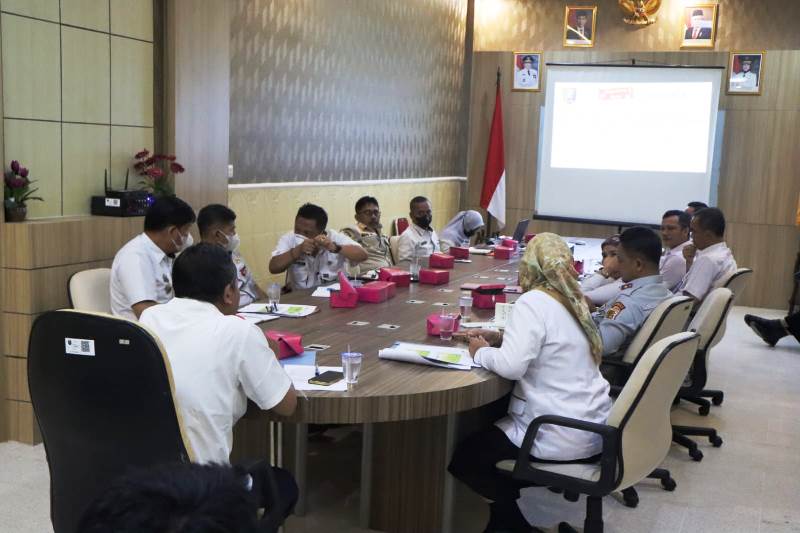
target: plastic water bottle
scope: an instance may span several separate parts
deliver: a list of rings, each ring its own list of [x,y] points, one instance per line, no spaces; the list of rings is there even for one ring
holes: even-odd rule
[[[412,280],[419,281],[420,261],[420,256],[421,256],[419,243],[415,243],[412,255],[410,266],[410,272]]]
[[[473,301],[472,293],[468,291],[462,291],[459,299],[459,303],[460,313],[463,321],[469,321],[471,313],[471,309]]]

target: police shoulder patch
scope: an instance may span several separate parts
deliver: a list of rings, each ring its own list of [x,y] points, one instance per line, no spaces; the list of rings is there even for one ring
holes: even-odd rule
[[[629,283],[622,285],[620,288],[620,290],[625,290],[633,287],[633,283]]]
[[[621,302],[617,301],[607,310],[606,314],[606,318],[613,320],[619,315],[619,313],[625,309],[625,305]]]

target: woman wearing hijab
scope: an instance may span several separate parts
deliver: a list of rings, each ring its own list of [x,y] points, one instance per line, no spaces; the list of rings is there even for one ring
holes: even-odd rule
[[[525,433],[533,419],[541,415],[552,414],[605,424],[612,404],[609,394],[609,385],[598,370],[602,352],[602,340],[578,285],[571,252],[561,237],[551,233],[543,233],[530,242],[520,265],[520,283],[526,292],[516,301],[503,336],[481,332],[470,336],[470,353],[481,366],[515,383],[510,400],[507,416],[497,421],[495,425],[468,438],[456,448],[449,471],[480,495],[491,501],[489,522],[485,531],[530,531],[531,527],[518,508],[519,488],[510,476],[501,473],[494,468],[498,461],[517,458]],[[554,462],[594,461],[601,450],[601,438],[596,434],[549,425],[541,427],[531,450],[532,461]]]
[[[446,226],[439,234],[439,241],[442,252],[445,253],[453,246],[460,247],[470,245],[470,238],[479,230],[485,226],[484,222],[480,213],[473,210],[459,212]]]

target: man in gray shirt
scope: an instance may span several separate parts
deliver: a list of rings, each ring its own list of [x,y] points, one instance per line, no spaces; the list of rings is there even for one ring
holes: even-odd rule
[[[659,274],[659,264],[661,253],[661,241],[657,234],[648,228],[640,227],[631,227],[621,234],[617,256],[621,279],[625,282],[618,296],[597,311],[593,317],[600,331],[604,346],[603,355],[609,359],[620,359],[629,343],[655,307],[672,295]]]

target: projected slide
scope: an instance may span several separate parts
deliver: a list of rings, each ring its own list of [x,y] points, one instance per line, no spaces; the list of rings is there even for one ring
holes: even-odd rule
[[[667,172],[706,172],[709,158],[709,151],[710,108],[712,100],[712,82],[686,83],[580,83],[558,82],[555,86],[554,95],[551,166],[558,168]]]

